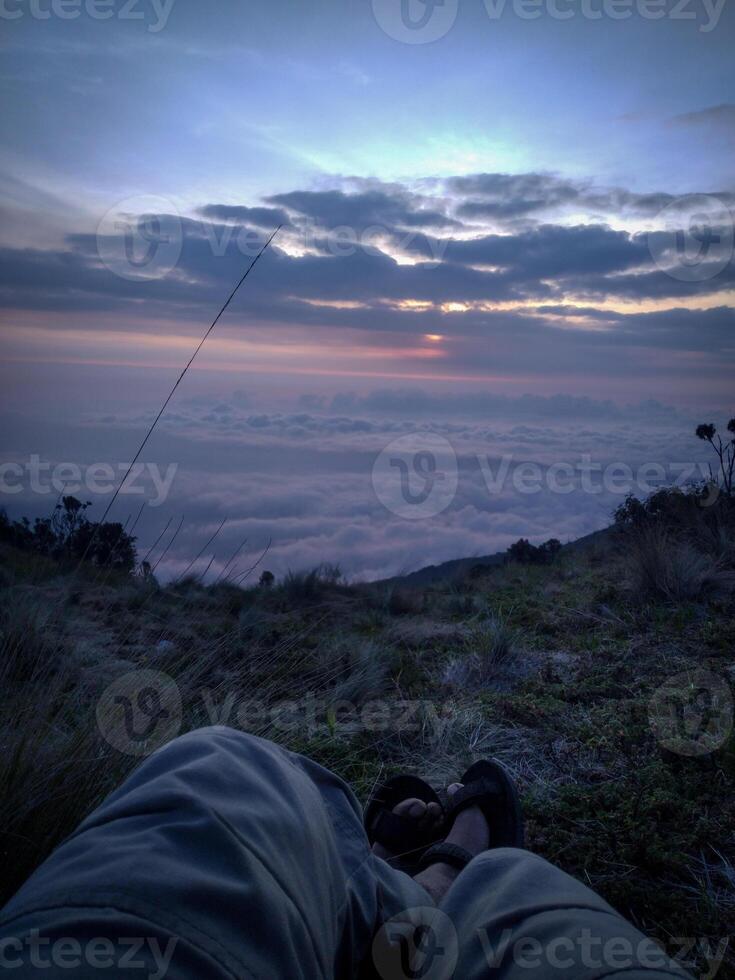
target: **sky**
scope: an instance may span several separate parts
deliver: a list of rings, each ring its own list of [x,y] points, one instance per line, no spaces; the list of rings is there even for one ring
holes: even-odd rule
[[[157,558],[182,522],[157,571],[166,579],[192,568],[212,578],[269,566],[276,574],[332,561],[354,579],[379,578],[447,559],[502,550],[519,537],[571,539],[605,525],[626,492],[647,493],[646,465],[662,482],[701,475],[708,455],[692,431],[701,420],[723,424],[732,416],[735,170],[735,7],[716,0],[346,0],[195,3],[185,0],[2,0],[1,18],[0,283],[2,443],[0,450],[0,503],[12,516],[48,514],[63,490],[91,500],[99,517],[168,392],[232,288],[275,228],[280,230],[198,355],[141,456],[140,480],[118,496],[110,516],[134,526],[139,552]]]

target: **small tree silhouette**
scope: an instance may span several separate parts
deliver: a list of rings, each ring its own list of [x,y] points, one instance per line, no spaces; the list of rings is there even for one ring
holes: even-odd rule
[[[507,556],[508,560],[525,564],[533,562],[538,550],[535,546],[531,545],[528,539],[521,538],[507,549]]]
[[[58,556],[71,556],[76,554],[76,543],[78,538],[90,524],[85,513],[91,505],[90,500],[83,503],[72,495],[65,495],[55,508],[54,512],[47,529],[53,533],[55,540],[55,546],[54,550]],[[37,535],[40,539],[43,532],[40,526],[44,522],[36,521]]]
[[[558,539],[552,538],[537,547],[531,544],[527,539],[521,538],[507,549],[506,556],[508,561],[514,561],[523,564],[550,564],[555,561],[562,547]]]
[[[555,538],[551,538],[544,543],[539,547],[542,563],[553,563],[561,550],[562,546],[560,541]]]
[[[723,442],[722,437],[718,434],[714,424],[701,424],[696,427],[696,436],[710,444],[718,457],[719,465],[719,472],[716,477],[710,465],[710,472],[713,482],[719,484],[728,496],[732,496],[734,487],[735,471],[735,418],[731,418],[727,424],[727,431],[731,434],[729,439]]]
[[[118,522],[105,522],[101,524],[92,523],[85,520],[74,531],[70,539],[69,548],[73,557],[80,560],[84,557],[95,564],[129,572],[133,570],[135,563],[134,538],[127,534],[123,525]]]
[[[117,522],[91,523],[86,516],[86,510],[92,505],[88,502],[84,503],[68,494],[56,506],[51,518],[36,518],[32,527],[27,518],[11,522],[4,511],[0,512],[0,540],[21,548],[32,549],[46,556],[66,560],[79,560],[83,558],[95,564],[129,572],[135,567],[135,538],[127,533],[123,525]]]

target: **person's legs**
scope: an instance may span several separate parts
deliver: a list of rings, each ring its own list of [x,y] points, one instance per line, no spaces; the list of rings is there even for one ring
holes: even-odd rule
[[[688,975],[671,961],[653,940],[644,936],[611,908],[602,898],[578,881],[529,851],[504,848],[482,852],[461,872],[438,907],[453,923],[457,937],[457,955],[453,976],[467,980],[491,977],[501,980],[593,980],[614,975],[615,980],[656,980],[675,977],[679,980]]]
[[[595,980],[612,975],[623,980],[654,980],[686,976],[651,939],[645,937],[589,888],[535,854],[511,847],[492,849],[492,833],[482,809],[472,805],[457,814],[446,842],[474,857],[463,871],[441,861],[431,864],[416,877],[437,902],[437,909],[407,910],[379,934],[374,945],[375,961],[385,965],[382,976],[401,976],[401,958],[410,960],[412,969],[433,980],[496,978],[500,980]],[[450,800],[461,784],[448,787]]]
[[[78,828],[31,877],[0,915],[0,956],[3,966],[32,966],[15,975],[35,975],[31,955],[44,962],[43,977],[70,976],[69,966],[78,949],[84,975],[94,975],[89,958],[115,963],[114,976],[125,975],[128,968],[138,976],[308,978],[352,976],[368,951],[379,923],[402,908],[431,902],[419,884],[370,853],[357,800],[342,780],[313,762],[260,739],[220,727],[184,735],[155,753]]]

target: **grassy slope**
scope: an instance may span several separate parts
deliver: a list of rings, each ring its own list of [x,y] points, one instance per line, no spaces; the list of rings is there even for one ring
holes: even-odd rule
[[[647,717],[651,693],[672,674],[699,665],[733,680],[735,633],[732,605],[633,603],[619,558],[593,551],[570,551],[556,567],[496,567],[480,578],[424,590],[389,592],[385,586],[350,588],[299,576],[275,590],[204,588],[192,582],[165,589],[89,571],[74,577],[48,562],[7,550],[3,551],[1,680],[6,701],[0,738],[0,802],[6,899],[36,864],[136,764],[101,739],[94,715],[100,694],[115,677],[142,666],[164,671],[178,682],[184,705],[184,729],[209,723],[203,692],[237,724],[237,706],[253,698],[271,705],[313,693],[329,702],[313,729],[261,719],[250,729],[310,754],[348,778],[363,801],[380,775],[408,767],[442,787],[473,759],[488,753],[502,758],[521,784],[528,818],[528,846],[589,883],[642,928],[665,941],[677,936],[710,937],[714,943],[733,932],[735,917],[735,745],[732,738],[714,754],[692,759],[670,754],[657,745]],[[389,704],[399,720],[387,730],[370,730],[340,709],[338,699],[363,704],[378,697]],[[423,703],[408,720],[397,702],[408,699]]]

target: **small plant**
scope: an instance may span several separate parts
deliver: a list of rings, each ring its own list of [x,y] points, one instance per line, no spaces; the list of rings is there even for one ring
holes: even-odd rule
[[[423,611],[424,605],[424,598],[422,592],[407,589],[393,588],[387,598],[387,610],[391,616],[395,616],[415,614],[419,614]]]
[[[507,560],[525,564],[552,564],[558,556],[562,546],[558,539],[551,538],[539,546],[532,545],[527,539],[521,538],[507,549]]]
[[[489,686],[517,660],[519,654],[518,635],[502,618],[498,617],[473,625],[465,641],[465,650],[461,656],[453,658],[444,670],[443,682],[456,690],[463,690],[470,693]]]
[[[343,701],[358,705],[384,694],[387,686],[389,656],[387,650],[377,642],[351,643],[347,648],[340,642],[333,651],[326,650],[326,655],[332,663],[338,661],[341,666],[341,672],[335,680],[333,695],[335,703]]]
[[[642,595],[661,597],[670,600],[690,600],[708,596],[727,596],[732,590],[732,581],[735,570],[735,498],[719,491],[718,484],[701,482],[685,488],[662,487],[643,501],[630,495],[615,511],[614,518],[619,549],[629,566],[634,590]]]
[[[691,601],[707,594],[716,596],[729,594],[733,585],[733,573],[722,569],[716,560],[696,549],[686,541],[677,541],[667,529],[661,526],[648,526],[640,529],[631,541],[629,556],[632,569],[632,585],[635,593],[644,596],[655,596],[674,601]]]
[[[303,572],[288,571],[281,583],[280,589],[290,601],[300,601],[318,598],[329,589],[339,585],[342,574],[339,566],[331,564],[322,564],[309,571]]]
[[[730,434],[730,438],[724,442],[718,433],[714,424],[701,424],[697,426],[696,433],[698,438],[709,443],[718,457],[719,471],[715,476],[710,466],[710,473],[713,480],[719,483],[726,494],[731,497],[735,488],[735,418],[731,418],[727,424],[727,430]]]

